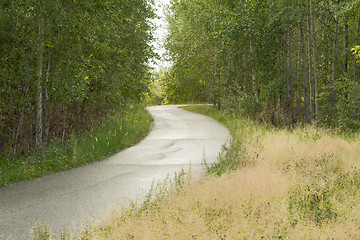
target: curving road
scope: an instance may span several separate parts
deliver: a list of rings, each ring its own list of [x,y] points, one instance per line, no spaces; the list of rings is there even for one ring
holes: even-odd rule
[[[46,223],[53,232],[66,228],[80,231],[87,225],[94,223],[96,216],[96,221],[103,219],[110,215],[114,208],[128,204],[130,200],[134,201],[143,197],[149,189],[153,180],[158,181],[165,179],[168,174],[172,175],[182,169],[187,170],[191,167],[192,173],[200,177],[203,172],[201,162],[205,153],[207,162],[215,161],[222,146],[230,136],[229,132],[224,126],[208,117],[185,111],[175,106],[156,106],[147,108],[155,118],[155,126],[151,133],[140,143],[116,154],[106,160],[60,173],[47,176],[31,181],[23,182],[0,189],[0,239],[29,239],[32,234],[33,223],[40,221]]]

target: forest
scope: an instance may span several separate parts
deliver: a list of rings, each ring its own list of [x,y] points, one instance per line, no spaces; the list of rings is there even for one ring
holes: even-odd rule
[[[333,127],[337,129],[355,130],[360,128],[360,65],[355,56],[359,54],[360,34],[360,0],[354,0],[173,0],[168,10],[169,33],[166,42],[169,59],[173,60],[173,65],[159,81],[165,93],[164,101],[168,103],[176,103],[185,101],[196,102],[208,101],[223,109],[238,110],[259,120],[279,126],[291,126],[297,123],[310,123],[318,126]]]
[[[57,144],[72,146],[67,149],[56,146],[52,150],[54,155],[64,150],[67,161],[55,163],[54,156],[49,157],[49,165],[56,165],[59,170],[79,165],[79,143],[88,139],[98,142],[95,132],[114,115],[132,116],[128,110],[145,99],[148,104],[161,104],[193,102],[212,103],[219,109],[235,111],[257,120],[277,126],[294,126],[299,123],[348,131],[360,129],[360,0],[172,0],[167,10],[168,34],[165,43],[168,60],[173,64],[164,71],[154,74],[149,63],[157,56],[153,47],[155,24],[150,20],[157,18],[155,11],[155,2],[146,0],[111,0],[107,1],[87,0],[46,1],[24,0],[16,1],[2,0],[0,6],[0,43],[0,152],[1,164],[0,168],[2,183],[16,181],[26,167],[22,158],[41,154]],[[151,120],[138,110],[125,126],[140,130],[134,136],[141,137],[148,131],[146,126]],[[105,155],[90,142],[84,149],[91,149],[95,152],[91,158],[98,159],[119,150],[111,147]],[[13,177],[5,177],[5,170],[12,166],[14,170]],[[45,161],[40,159],[25,161],[37,164]],[[104,147],[110,146],[107,135],[104,139]],[[114,135],[107,124],[108,135]],[[121,124],[123,134],[129,133]],[[145,121],[143,129],[137,123]],[[136,114],[141,115],[143,120],[136,119]],[[90,158],[88,152],[81,159]],[[85,137],[79,142],[78,136]]]
[[[123,208],[113,211],[109,217],[112,221],[85,227],[78,238],[72,238],[70,233],[60,230],[58,239],[356,239],[360,239],[360,147],[360,0],[172,0],[166,11],[168,34],[165,41],[166,58],[172,65],[154,73],[150,63],[157,55],[153,45],[155,25],[151,20],[156,19],[155,0],[0,0],[0,128],[0,187],[77,167],[109,156],[140,141],[151,131],[154,119],[144,108],[145,104],[210,103],[215,106],[188,106],[184,109],[209,116],[221,123],[229,130],[232,140],[225,144],[215,164],[207,164],[205,150],[201,164],[206,175],[198,181],[192,179],[191,171],[176,173],[174,179],[167,178],[156,186],[154,179],[146,196]],[[46,226],[34,223],[34,239],[57,239]],[[101,187],[113,179],[119,180],[124,175],[132,177],[127,164],[120,163],[126,172],[96,185]],[[150,171],[157,167],[167,169],[171,166],[157,160],[156,164],[145,163],[143,167]],[[47,202],[37,195],[27,208]],[[146,188],[136,186],[142,195]],[[80,190],[71,192],[80,197]]]
[[[17,154],[24,154],[30,149],[42,149],[55,140],[64,144],[69,140],[71,134],[77,134],[86,131],[90,132],[112,113],[122,111],[132,102],[138,102],[142,95],[147,89],[149,78],[149,60],[155,56],[151,45],[153,24],[148,20],[155,17],[152,1],[142,0],[111,0],[107,1],[87,0],[16,0],[18,1],[2,0],[0,4],[0,80],[0,150],[12,158]]]

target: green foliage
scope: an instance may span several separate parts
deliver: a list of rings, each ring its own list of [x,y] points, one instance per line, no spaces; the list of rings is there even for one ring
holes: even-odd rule
[[[304,188],[297,188],[291,191],[289,198],[289,210],[292,216],[293,215],[299,214],[301,218],[306,218],[315,222],[319,224],[324,221],[331,220],[336,217],[336,213],[332,206],[330,198],[332,197],[329,192],[329,188],[328,190],[327,187],[313,186],[307,186]],[[297,221],[296,217],[293,221],[293,225],[296,225]]]
[[[33,229],[34,233],[33,240],[56,240],[54,239],[64,240],[68,239],[69,240],[74,239],[66,230],[64,226],[64,230],[59,231],[58,234],[51,234],[49,230],[47,225],[42,226],[41,222],[40,222],[36,224],[35,223]],[[85,233],[88,228],[87,226],[85,231]]]
[[[338,218],[342,218],[346,210],[338,207],[345,202],[349,202],[353,198],[357,197],[360,191],[360,173],[356,168],[349,171],[344,172],[344,164],[340,158],[334,154],[324,154],[313,157],[306,157],[299,159],[281,159],[281,162],[279,170],[297,180],[293,186],[289,189],[287,199],[280,201],[287,206],[289,225],[290,228],[295,228],[298,223],[311,225],[315,224],[320,226],[328,223],[337,221]],[[208,173],[218,176],[235,170],[239,168],[250,168],[259,164],[257,156],[249,156],[246,146],[250,146],[256,149],[261,152],[262,145],[259,145],[258,138],[263,134],[270,134],[264,127],[252,121],[246,120],[242,114],[238,114],[238,110],[224,110],[220,111],[216,110],[212,107],[197,106],[185,107],[185,109],[207,115],[219,121],[228,127],[233,137],[230,147],[225,149],[227,155],[220,155],[217,162],[212,165],[207,165],[205,161],[205,167]],[[324,136],[319,136],[319,132],[308,132],[305,128],[300,137],[301,141],[308,141],[315,142]],[[305,179],[309,182],[306,184],[297,183],[301,179]]]
[[[219,176],[228,173],[237,169],[252,166],[255,164],[252,158],[249,158],[246,153],[245,143],[247,142],[249,137],[259,126],[252,122],[245,119],[241,112],[231,111],[232,110],[222,111],[217,111],[214,107],[208,106],[188,106],[183,108],[184,109],[206,115],[222,123],[229,129],[233,139],[229,144],[229,146],[224,145],[222,153],[220,153],[216,162],[210,165],[206,163],[206,156],[204,156],[203,163],[206,170],[208,174],[213,174]]]
[[[351,50],[358,60],[359,62],[360,60],[360,46],[355,46],[355,47],[351,49]]]
[[[359,15],[360,5],[358,0],[344,1],[305,1],[275,0],[257,1],[177,0],[172,2],[168,13],[169,31],[166,46],[173,63],[167,83],[169,91],[165,91],[171,102],[180,102],[192,98],[216,104],[221,108],[230,109],[239,109],[249,116],[278,126],[285,125],[291,126],[295,123],[304,121],[337,128],[359,130],[359,119],[357,115],[359,103],[358,94],[353,94],[352,90],[358,91],[357,83],[360,78],[358,66],[354,60],[354,56],[360,56],[358,51],[360,22]],[[352,50],[349,46],[355,46]]]
[[[231,111],[236,111],[243,116],[247,116],[253,118],[254,118],[258,117],[261,112],[261,106],[256,100],[254,96],[249,94],[244,91],[241,90],[241,88],[233,88],[231,89],[227,89],[226,93],[224,95],[221,99],[221,105],[223,106],[224,110]]]
[[[352,238],[359,233],[358,222],[360,183],[360,171],[353,166],[358,166],[357,153],[358,134],[351,140],[313,127],[309,127],[278,131],[245,118],[236,111],[226,110],[219,111],[211,106],[191,106],[186,108],[212,117],[225,124],[230,130],[233,137],[233,141],[225,157],[219,159],[219,163],[209,167],[215,171],[211,172],[216,176],[241,168],[225,177],[215,179],[210,177],[199,183],[190,184],[187,178],[192,176],[182,172],[176,175],[173,182],[168,178],[156,186],[152,186],[149,193],[143,199],[143,206],[133,203],[130,208],[121,209],[113,215],[112,221],[85,231],[83,235],[69,239],[90,239],[94,238],[107,239],[145,238],[158,239],[166,238],[179,239],[189,239],[199,237],[206,239],[228,238],[232,239],[255,238],[283,239],[314,238]],[[196,228],[188,222],[193,223],[196,218]],[[155,230],[157,235],[148,235]]]
[[[19,181],[28,180],[75,167],[80,166],[93,161],[102,159],[136,143],[147,135],[150,130],[153,119],[147,111],[139,103],[131,106],[120,114],[111,116],[100,126],[94,129],[90,132],[85,132],[81,135],[72,135],[71,138],[65,146],[58,141],[54,141],[48,148],[40,152],[29,153],[25,159],[22,155],[17,155],[13,161],[11,159],[11,153],[2,153],[0,163],[0,186],[5,186]]]
[[[25,152],[34,146],[36,123],[37,103],[42,103],[42,122],[43,134],[42,139],[45,145],[53,139],[63,138],[62,141],[68,140],[73,132],[78,133],[101,123],[110,112],[123,107],[129,102],[140,98],[147,89],[149,74],[148,62],[154,55],[151,44],[153,26],[149,20],[155,17],[152,0],[114,1],[79,0],[75,1],[43,1],[26,0],[22,1],[1,1],[0,6],[0,23],[3,27],[0,31],[1,44],[0,49],[0,107],[1,111],[0,124],[0,151]]]
[[[164,102],[165,96],[165,91],[164,89],[167,76],[167,73],[163,71],[165,70],[160,70],[160,72],[154,76],[154,79],[152,79],[149,85],[149,91],[145,96],[145,100],[147,105],[160,105]]]
[[[325,87],[324,94],[320,95],[319,101],[322,103],[320,108],[323,113],[321,120],[324,125],[331,126],[340,130],[344,131],[355,130],[360,129],[360,105],[358,104],[360,100],[360,95],[358,94],[360,90],[360,86],[359,82],[355,82],[346,77],[344,77],[339,79],[339,80],[335,86],[335,90],[337,93],[337,104],[336,108],[332,107],[330,99],[331,99],[332,89],[329,87]]]
[[[336,202],[341,202],[348,201],[348,199],[357,195],[360,189],[360,175],[358,170],[353,170],[345,173],[337,173],[334,177],[324,176],[321,182],[317,181],[314,184],[303,187],[296,187],[290,191],[289,200],[289,211],[293,218],[292,220],[294,225],[301,219],[306,219],[320,224],[327,221],[332,220],[338,217],[340,210],[335,209]]]
[[[166,73],[166,77],[163,84],[163,90],[165,94],[164,103],[169,104],[176,104],[193,102],[204,102],[204,87],[199,84],[195,84],[192,82],[193,78],[181,79],[181,80],[177,78],[177,74],[172,72],[168,72],[170,73]]]
[[[34,231],[34,235],[33,240],[46,240],[50,239],[50,234],[47,226],[46,224],[43,228],[41,224],[42,223],[37,223],[39,224],[34,224],[33,231]]]
[[[334,155],[324,155],[322,156],[304,158],[299,161],[294,161],[290,160],[284,164],[284,171],[287,173],[294,173],[304,178],[311,179],[312,184],[304,186],[294,186],[289,192],[289,200],[288,209],[291,217],[292,224],[295,225],[302,219],[313,221],[318,224],[335,219],[338,215],[337,211],[334,207],[336,198],[344,193],[337,188],[335,183],[337,178],[343,175],[341,167],[339,165],[339,159]]]
[[[203,161],[204,166],[208,174],[217,175],[215,176],[220,176],[224,174],[229,173],[236,170],[241,167],[246,167],[254,164],[252,163],[254,162],[249,161],[242,156],[244,152],[239,143],[231,143],[231,144],[230,148],[223,147],[223,153],[219,154],[218,158],[216,162],[210,165],[206,163],[206,157]]]

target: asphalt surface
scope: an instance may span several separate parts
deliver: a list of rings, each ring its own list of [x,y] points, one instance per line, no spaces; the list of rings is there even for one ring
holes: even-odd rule
[[[146,138],[138,144],[114,155],[105,160],[67,171],[43,177],[32,181],[22,182],[0,189],[0,239],[32,239],[33,224],[40,222],[47,225],[53,233],[66,229],[81,231],[87,226],[104,219],[110,216],[113,210],[122,206],[127,206],[132,201],[141,201],[149,190],[153,181],[163,181],[167,176],[173,177],[175,173],[183,169],[187,171],[191,168],[192,174],[197,177],[201,176],[204,171],[201,165],[202,160],[205,156],[208,163],[215,162],[223,144],[227,142],[230,137],[230,133],[224,126],[208,117],[182,110],[175,106],[157,106],[148,108],[155,120],[154,128]]]

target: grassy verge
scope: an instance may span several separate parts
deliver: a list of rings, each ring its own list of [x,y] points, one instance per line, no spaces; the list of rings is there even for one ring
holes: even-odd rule
[[[57,142],[52,143],[48,148],[39,154],[31,154],[26,158],[20,158],[10,161],[5,157],[0,160],[0,187],[13,183],[36,178],[86,164],[93,161],[102,159],[122,149],[130,146],[136,143],[147,135],[151,127],[152,118],[142,105],[132,105],[121,114],[113,116],[95,130],[82,136],[72,136],[69,144],[63,145]]]
[[[231,132],[234,140],[225,157],[213,166],[208,166],[209,175],[199,182],[183,181],[180,189],[169,191],[164,198],[162,192],[158,200],[146,205],[146,207],[127,210],[113,216],[105,223],[85,232],[79,239],[262,239],[360,239],[360,171],[360,135],[356,134],[349,137],[338,136],[324,130],[308,127],[289,130],[281,130],[259,125],[236,114],[216,111],[209,107],[192,107],[192,110],[211,116],[225,124]]]

